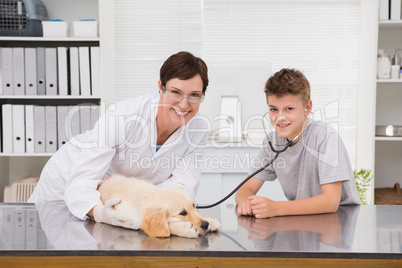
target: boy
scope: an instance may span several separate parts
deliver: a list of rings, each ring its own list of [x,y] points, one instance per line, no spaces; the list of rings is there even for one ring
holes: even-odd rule
[[[312,102],[310,98],[310,84],[304,75],[299,71],[292,69],[283,69],[270,77],[266,83],[265,90],[269,112],[269,119],[276,132],[269,133],[258,156],[263,167],[275,154],[268,145],[268,139],[278,149],[292,139],[297,138],[286,151],[279,155],[281,166],[274,163],[250,179],[237,191],[235,199],[238,206],[237,211],[240,215],[253,215],[257,218],[263,218],[286,215],[295,215],[329,213],[337,211],[339,205],[354,204],[360,204],[352,169],[346,149],[334,128],[324,123],[307,118],[312,109]],[[256,194],[265,181],[272,181],[278,178],[285,195],[289,201],[274,201]],[[256,171],[260,167],[251,167],[250,174]]]

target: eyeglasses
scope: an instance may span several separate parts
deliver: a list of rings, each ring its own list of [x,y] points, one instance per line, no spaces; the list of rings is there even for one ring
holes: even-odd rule
[[[163,90],[167,97],[171,100],[179,102],[185,98],[186,98],[189,103],[198,104],[202,102],[204,98],[204,96],[203,94],[195,93],[185,96],[178,91],[175,90],[171,91],[166,90],[165,86],[163,84],[162,86]]]

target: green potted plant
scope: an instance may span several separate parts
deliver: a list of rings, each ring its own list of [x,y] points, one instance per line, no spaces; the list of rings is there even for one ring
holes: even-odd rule
[[[362,204],[363,205],[367,205],[366,193],[370,184],[370,182],[373,178],[373,176],[371,176],[371,170],[361,169],[358,171],[354,170],[354,176],[358,192],[359,197]]]

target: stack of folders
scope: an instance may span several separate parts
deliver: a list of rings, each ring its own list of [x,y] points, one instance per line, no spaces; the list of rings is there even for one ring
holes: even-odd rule
[[[54,153],[72,137],[92,129],[99,118],[99,105],[57,106],[25,105],[15,104],[2,104],[2,153]]]
[[[30,47],[2,47],[0,55],[0,95],[56,95],[65,96],[69,95],[78,96],[100,96],[100,54],[99,47],[38,47],[34,48]]]

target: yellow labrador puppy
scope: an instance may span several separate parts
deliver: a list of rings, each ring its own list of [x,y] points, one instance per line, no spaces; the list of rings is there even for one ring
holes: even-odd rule
[[[152,237],[167,237],[174,235],[191,238],[195,238],[206,233],[219,230],[221,225],[217,220],[201,216],[196,209],[193,201],[185,189],[178,187],[174,187],[167,189],[160,189],[153,185],[145,181],[133,178],[129,178],[119,175],[112,175],[101,184],[98,188],[103,203],[112,198],[119,198],[123,201],[113,207],[119,215],[123,227],[134,229],[141,229],[147,234]]]

